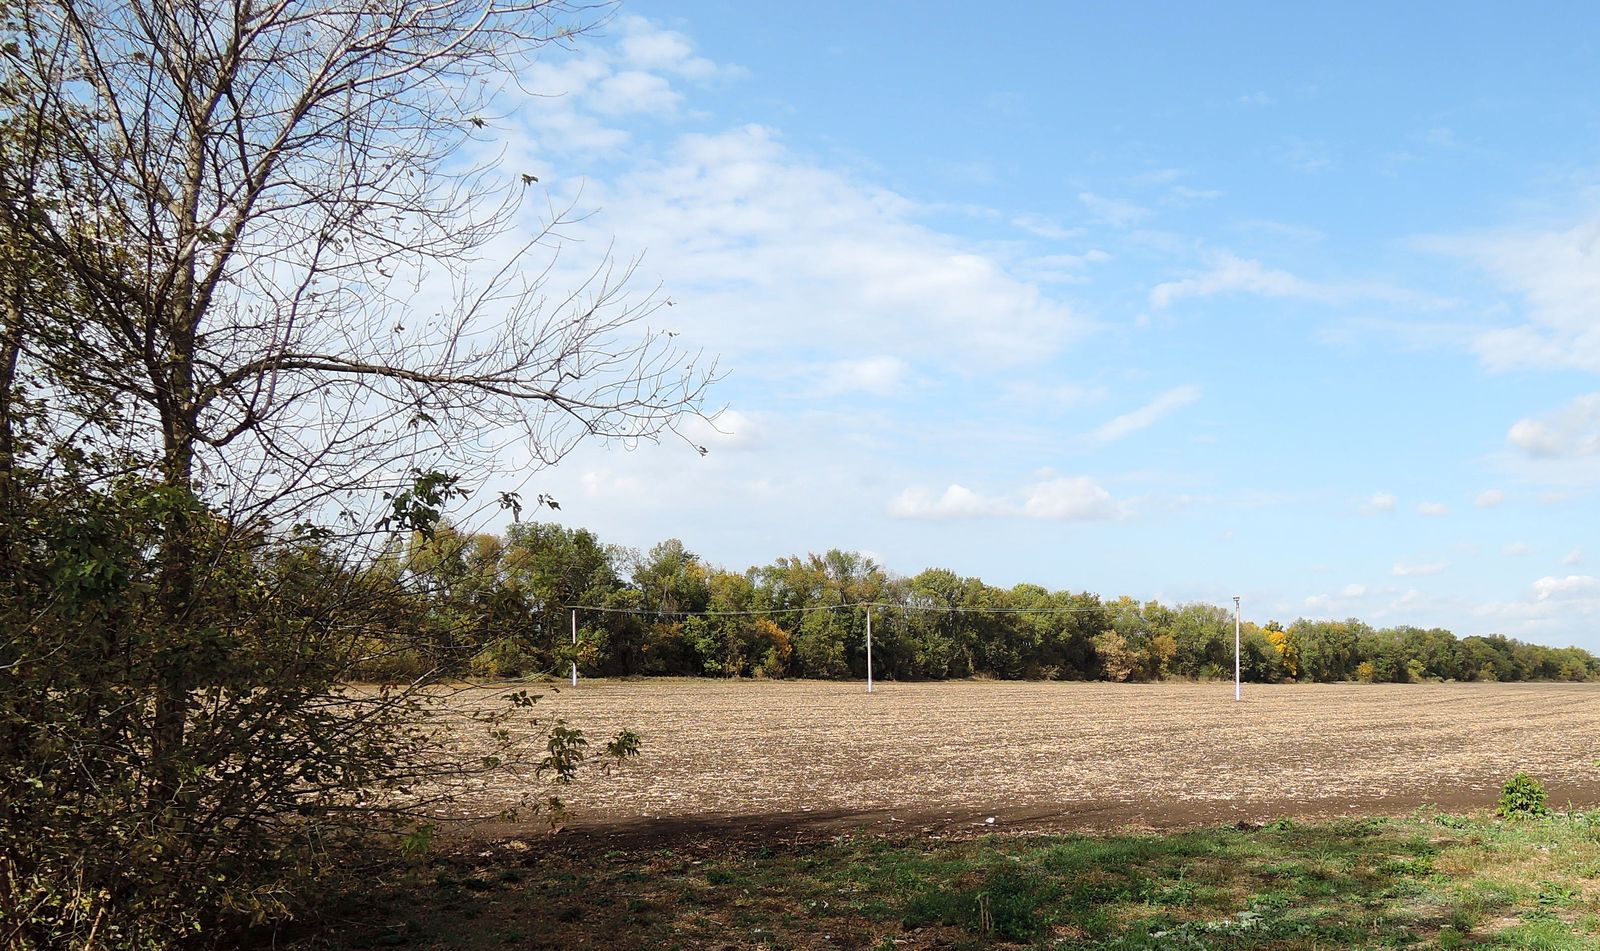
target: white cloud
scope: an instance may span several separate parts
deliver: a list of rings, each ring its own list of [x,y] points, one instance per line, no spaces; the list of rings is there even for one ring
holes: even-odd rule
[[[1600,454],[1600,392],[1578,397],[1543,419],[1525,418],[1513,423],[1507,434],[1507,440],[1530,456],[1541,458],[1572,458]]]
[[[1572,636],[1570,632],[1593,629],[1600,616],[1600,580],[1592,576],[1570,574],[1563,576],[1548,576],[1539,578],[1530,585],[1528,596],[1519,600],[1484,603],[1473,609],[1473,614],[1494,619],[1497,628],[1512,634],[1537,638],[1544,643],[1557,643]]]
[[[1533,549],[1528,544],[1521,542],[1515,542],[1505,547],[1503,552],[1506,556],[1517,557],[1525,556],[1531,553]]]
[[[1103,401],[1109,393],[1104,385],[1091,386],[1073,383],[1040,383],[1028,381],[1015,381],[1005,387],[1007,398],[1026,404],[1030,412],[1051,411],[1073,408]]]
[[[1275,104],[1277,100],[1268,94],[1262,91],[1255,91],[1255,92],[1239,96],[1238,102],[1242,105],[1251,106],[1269,106]]]
[[[1012,224],[1024,231],[1037,237],[1054,240],[1063,240],[1073,238],[1083,234],[1082,229],[1071,229],[1064,227],[1054,220],[1042,215],[1027,213],[1012,217]]]
[[[1144,186],[1154,186],[1169,185],[1185,177],[1190,174],[1188,170],[1182,168],[1168,167],[1142,172],[1132,176],[1127,180],[1134,184]]]
[[[1326,291],[1285,271],[1269,269],[1258,261],[1239,258],[1231,253],[1224,252],[1215,256],[1210,270],[1180,280],[1160,283],[1149,292],[1150,305],[1158,309],[1165,308],[1184,298],[1203,297],[1232,292],[1245,292],[1271,297],[1322,298],[1327,296]]]
[[[634,141],[631,132],[605,121],[642,115],[666,119],[676,115],[683,95],[673,86],[673,79],[700,82],[743,74],[739,67],[721,66],[695,54],[692,43],[682,34],[661,28],[644,17],[629,16],[619,19],[621,38],[616,44],[586,46],[582,52],[545,58],[528,66],[518,84],[533,92],[514,113],[527,140],[518,143],[513,136],[510,153],[542,158],[616,156]]]
[[[1491,619],[1497,630],[1521,637],[1533,638],[1546,643],[1557,643],[1571,636],[1563,633],[1574,630],[1592,629],[1595,618],[1600,617],[1600,597],[1586,596],[1541,598],[1531,597],[1523,600],[1490,602],[1472,608],[1473,615]]]
[[[720,75],[738,75],[744,72],[740,67],[719,65],[706,58],[696,55],[693,43],[684,34],[661,28],[644,17],[634,15],[621,18],[623,37],[618,47],[624,62],[636,68],[666,71],[692,79],[707,79]]]
[[[951,484],[942,494],[935,496],[931,491],[918,487],[909,487],[891,500],[888,507],[890,517],[908,519],[944,519],[1006,515],[1004,505],[1000,501],[984,497],[959,484]]]
[[[1573,566],[1579,564],[1583,558],[1583,550],[1580,548],[1575,548],[1562,557],[1561,562],[1564,566]]]
[[[1600,214],[1563,230],[1508,232],[1483,236],[1431,239],[1423,247],[1471,260],[1505,288],[1521,297],[1525,305],[1526,322],[1480,334],[1474,346],[1482,362],[1494,369],[1537,368],[1576,368],[1600,373]]]
[[[526,81],[544,94],[535,108],[523,112],[530,141],[521,151],[530,155],[574,155],[586,156],[616,153],[633,140],[628,131],[606,124],[593,115],[579,109],[580,101],[587,99],[590,84],[599,80],[585,68],[591,66],[603,76],[607,68],[597,62],[554,65],[534,64]]]
[[[1325,170],[1333,166],[1334,158],[1323,143],[1291,137],[1282,142],[1274,151],[1274,155],[1277,160],[1302,172],[1313,173]]]
[[[1115,518],[1121,513],[1121,508],[1110,493],[1087,477],[1059,478],[1035,484],[1026,490],[1022,513],[1034,518],[1075,520]]]
[[[1315,228],[1300,224],[1258,218],[1241,221],[1235,226],[1241,230],[1264,234],[1277,239],[1284,239],[1306,243],[1320,242],[1326,237],[1325,233]]]
[[[1112,260],[1112,256],[1108,253],[1098,249],[1092,249],[1080,255],[1071,255],[1067,254],[1040,256],[1029,261],[1045,266],[1066,267],[1083,267],[1088,265],[1108,262]]]
[[[1114,418],[1101,425],[1089,435],[1092,440],[1103,443],[1114,441],[1150,426],[1176,410],[1193,403],[1200,398],[1200,388],[1193,385],[1185,385],[1166,391],[1141,408]]]
[[[1438,502],[1424,501],[1417,504],[1417,510],[1419,514],[1431,517],[1442,517],[1448,515],[1450,510],[1447,505]]]
[[[879,356],[861,359],[840,360],[826,365],[820,370],[819,395],[836,395],[853,392],[862,392],[874,395],[889,395],[901,389],[911,369],[906,362],[894,356]]]
[[[1430,563],[1396,563],[1391,570],[1391,574],[1397,577],[1415,577],[1435,575],[1442,572],[1449,566],[1445,562],[1432,562]]]
[[[919,207],[902,196],[816,164],[790,151],[772,129],[750,125],[720,133],[683,135],[662,161],[645,161],[594,200],[604,204],[607,221],[627,221],[629,246],[649,249],[646,266],[666,283],[681,306],[671,315],[690,339],[730,358],[749,351],[780,352],[824,343],[840,350],[912,353],[947,366],[1006,365],[1043,362],[1089,330],[1090,324],[995,257],[918,223]],[[596,225],[586,243],[603,248],[607,244],[603,225]]]
[[[1092,249],[1082,254],[1062,254],[1044,255],[1027,258],[1020,263],[1019,272],[1034,280],[1055,283],[1077,284],[1088,282],[1087,270],[1090,265],[1100,264],[1111,260],[1111,255],[1098,249]]]
[[[591,498],[616,501],[636,498],[645,492],[644,483],[637,477],[619,473],[607,467],[603,467],[585,471],[580,478],[580,483],[585,494]]]
[[[1361,506],[1362,514],[1373,515],[1392,513],[1397,505],[1398,499],[1394,494],[1386,492],[1377,492]]]
[[[590,105],[597,111],[608,116],[619,116],[634,113],[665,115],[675,112],[682,97],[665,77],[636,70],[628,70],[610,75],[596,84],[590,98]]]
[[[1600,579],[1584,575],[1569,575],[1564,577],[1549,576],[1538,579],[1532,585],[1537,600],[1581,597],[1595,593],[1600,593]]]
[[[922,487],[909,487],[890,500],[887,510],[891,517],[905,519],[932,519],[1014,517],[1037,519],[1075,521],[1115,519],[1127,514],[1126,506],[1087,476],[1053,478],[1027,485],[1019,493],[1009,497],[986,496],[958,484],[952,484],[939,494]]]
[[[1427,144],[1446,149],[1456,149],[1460,147],[1460,143],[1453,129],[1446,127],[1433,127],[1419,134],[1418,138]]]
[[[765,428],[752,414],[732,409],[724,409],[709,420],[696,417],[689,419],[683,427],[682,435],[696,445],[704,447],[712,452],[743,451],[761,447],[765,441]]]
[[[1489,508],[1497,506],[1503,502],[1505,498],[1505,494],[1502,490],[1496,489],[1488,489],[1479,493],[1475,499],[1474,503],[1477,508]]]
[[[700,85],[747,75],[742,67],[717,63],[696,54],[690,38],[635,15],[616,19],[618,39],[613,44],[585,44],[580,50],[553,52],[526,67],[515,85],[527,93],[516,102],[508,92],[504,103],[508,116],[505,138],[496,146],[504,155],[544,167],[531,169],[545,177],[565,163],[591,173],[598,160],[609,158],[633,159],[643,152],[632,133],[646,126],[639,117],[667,120],[679,119],[684,96],[679,84]]]
[[[1366,598],[1372,591],[1365,585],[1353,583],[1345,586],[1337,594],[1325,593],[1308,596],[1304,600],[1303,605],[1305,609],[1326,616],[1345,614],[1357,608],[1351,602]]]
[[[1370,300],[1401,304],[1412,308],[1437,309],[1452,304],[1447,300],[1380,283],[1348,283],[1328,284],[1312,282],[1286,271],[1268,267],[1258,260],[1242,258],[1230,252],[1223,251],[1211,254],[1208,268],[1177,280],[1159,283],[1148,293],[1151,307],[1163,309],[1185,298],[1201,298],[1231,293],[1248,293],[1270,298],[1292,299],[1334,304]]]
[[[1090,214],[1096,219],[1117,228],[1128,228],[1150,216],[1150,210],[1124,200],[1103,197],[1087,191],[1079,193],[1078,197]]]

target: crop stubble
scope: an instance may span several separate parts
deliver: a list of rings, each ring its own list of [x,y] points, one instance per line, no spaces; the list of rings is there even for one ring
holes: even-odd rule
[[[1244,702],[1232,702],[1232,684],[1133,684],[964,681],[922,684],[881,683],[870,697],[859,683],[660,679],[541,685],[540,715],[562,717],[597,738],[628,727],[643,735],[643,755],[609,778],[587,773],[561,794],[574,804],[573,824],[601,828],[650,828],[688,821],[886,828],[984,827],[989,816],[1008,828],[1172,828],[1203,823],[1406,811],[1427,803],[1455,809],[1490,806],[1508,775],[1524,769],[1547,783],[1554,803],[1600,804],[1599,684],[1246,685]],[[489,786],[469,797],[480,808],[512,800],[511,790]],[[482,703],[489,687],[459,696],[457,704]]]

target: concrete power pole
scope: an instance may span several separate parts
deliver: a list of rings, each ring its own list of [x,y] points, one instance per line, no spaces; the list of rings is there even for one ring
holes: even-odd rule
[[[1235,609],[1235,701],[1239,702],[1241,698],[1240,657],[1241,647],[1240,622],[1240,597],[1234,595]]]

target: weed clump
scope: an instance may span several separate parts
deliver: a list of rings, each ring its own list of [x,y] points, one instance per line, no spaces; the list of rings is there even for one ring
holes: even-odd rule
[[[1530,818],[1542,817],[1548,814],[1546,791],[1540,782],[1525,772],[1518,772],[1507,781],[1502,788],[1497,811],[1500,816],[1507,819]]]

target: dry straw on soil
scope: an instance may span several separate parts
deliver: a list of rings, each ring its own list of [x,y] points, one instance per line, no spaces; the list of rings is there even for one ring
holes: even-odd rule
[[[625,825],[707,816],[768,817],[882,827],[980,824],[993,815],[1000,826],[1096,828],[1126,826],[1171,827],[1218,821],[1405,811],[1427,802],[1459,809],[1490,805],[1506,776],[1524,769],[1548,783],[1553,801],[1592,805],[1600,800],[1600,768],[1595,767],[1600,719],[1600,685],[1477,684],[1247,686],[1244,703],[1232,702],[1232,685],[974,682],[882,685],[870,696],[856,683],[681,680],[592,681],[541,688],[540,711],[602,736],[627,726],[643,734],[644,755],[610,778],[588,775],[562,794],[575,803],[574,824]],[[514,791],[487,785],[472,794],[477,807],[509,802]],[[464,704],[488,699],[474,691],[457,701]]]

